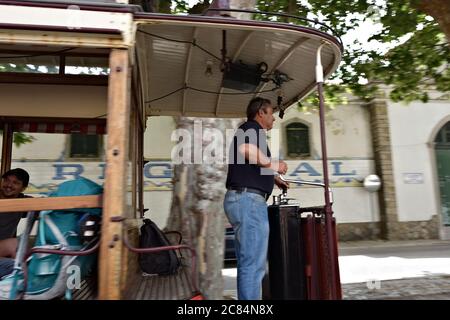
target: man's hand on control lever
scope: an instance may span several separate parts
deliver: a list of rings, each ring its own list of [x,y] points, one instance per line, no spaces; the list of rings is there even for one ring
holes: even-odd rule
[[[278,187],[284,191],[283,189],[289,189],[289,183],[286,182],[281,180],[280,176],[278,175],[277,174],[274,178],[275,183]]]
[[[270,164],[270,168],[276,172],[280,174],[286,174],[287,170],[287,163],[281,160],[279,161],[272,161]]]
[[[287,171],[287,164],[283,161],[279,160],[281,161],[275,161],[271,163],[275,165],[277,165],[274,169],[277,173],[285,175]],[[281,179],[279,175],[276,175],[274,178],[275,184],[281,189],[282,189],[284,193],[289,187],[289,183],[286,182],[282,180]]]

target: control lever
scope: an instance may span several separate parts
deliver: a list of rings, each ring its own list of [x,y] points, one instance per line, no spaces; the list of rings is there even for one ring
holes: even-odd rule
[[[282,194],[284,198],[287,197],[287,187],[283,186],[282,189]]]
[[[281,205],[279,204],[287,205],[290,199],[291,200],[298,200],[294,198],[288,198],[287,195],[287,187],[283,186],[282,188],[281,186],[282,192],[283,193],[277,196],[273,196],[273,204],[276,205]]]
[[[305,185],[319,186],[325,188],[325,184],[321,183],[314,182],[302,180],[299,180],[287,179],[281,175],[279,175],[279,178],[283,181],[289,183],[295,183]],[[330,202],[331,205],[333,202],[333,195],[332,191],[330,187],[328,187],[328,190]],[[283,189],[283,196],[285,193],[284,194],[285,191],[283,187]]]
[[[288,201],[291,200],[297,200],[294,198],[288,198],[287,195],[287,189],[286,187],[282,187],[282,192],[281,199],[287,204]]]

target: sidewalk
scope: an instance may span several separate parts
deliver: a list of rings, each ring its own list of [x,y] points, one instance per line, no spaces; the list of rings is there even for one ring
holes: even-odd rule
[[[450,300],[450,241],[436,240],[390,241],[365,241],[345,242],[339,243],[339,259],[340,263],[343,294],[343,299],[350,300],[435,300]],[[355,282],[351,279],[361,279],[361,276],[365,276],[365,281]]]
[[[450,300],[450,241],[436,240],[390,241],[378,240],[374,241],[356,241],[339,243],[339,264],[343,295],[344,300],[401,300],[405,299],[420,300]],[[224,299],[236,299],[236,292],[235,285],[236,269],[223,269],[225,284]]]
[[[341,250],[358,249],[385,248],[392,247],[398,248],[407,247],[412,247],[432,245],[443,246],[450,246],[450,240],[429,239],[431,240],[375,240],[353,241],[343,241],[339,242],[338,247],[341,255]]]

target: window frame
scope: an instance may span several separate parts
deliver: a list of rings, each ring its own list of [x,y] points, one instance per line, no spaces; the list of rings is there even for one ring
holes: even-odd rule
[[[441,127],[436,135],[434,142],[436,148],[441,148],[446,149],[450,148],[450,121],[448,121]],[[438,141],[439,138],[442,141]]]
[[[66,159],[73,161],[103,161],[104,159],[104,135],[100,134],[87,134],[85,135],[96,136],[98,140],[97,143],[97,148],[98,152],[97,156],[72,156],[72,135],[75,133],[70,133],[72,134],[67,134],[66,141],[66,149],[65,156],[66,154]]]
[[[284,155],[286,159],[308,159],[312,157],[312,146],[311,133],[310,135],[311,129],[311,124],[310,124],[303,120],[298,118],[296,118],[284,123],[283,128],[284,147],[285,147],[284,151]],[[288,132],[289,126],[295,125],[296,124],[300,124],[305,127],[307,133],[307,137],[306,141],[308,146],[308,153],[302,153],[295,155],[290,154],[289,149],[288,136],[289,136]]]

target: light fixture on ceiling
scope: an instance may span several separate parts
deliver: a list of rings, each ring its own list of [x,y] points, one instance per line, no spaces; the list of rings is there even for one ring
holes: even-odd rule
[[[262,62],[258,64],[247,64],[239,60],[237,63],[231,62],[227,64],[227,67],[224,72],[222,86],[225,88],[237,90],[247,92],[253,92],[259,85],[262,80],[262,75],[267,71],[268,67],[266,63]]]
[[[213,63],[212,60],[207,60],[206,63],[205,76],[207,77],[211,77],[213,73],[212,70]]]

